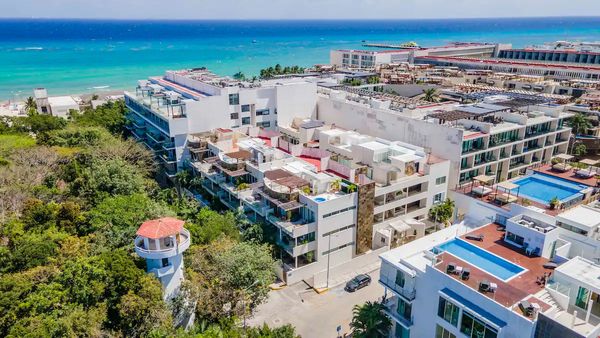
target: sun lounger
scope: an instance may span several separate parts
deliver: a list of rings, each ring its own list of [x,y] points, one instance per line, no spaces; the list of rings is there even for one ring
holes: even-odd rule
[[[471,240],[479,241],[483,241],[484,237],[483,233],[478,235],[466,235],[465,238]]]
[[[584,169],[580,169],[575,172],[576,176],[587,179],[595,177],[596,173],[592,171]]]
[[[563,163],[557,163],[552,166],[552,169],[559,172],[565,172],[570,171],[573,167],[567,164]]]
[[[519,199],[515,196],[504,193],[496,196],[496,200],[497,200],[503,203],[512,203],[517,201]]]
[[[474,188],[473,187],[472,192],[475,194],[481,196],[485,196],[489,194],[493,191],[492,189],[484,186],[478,186]]]

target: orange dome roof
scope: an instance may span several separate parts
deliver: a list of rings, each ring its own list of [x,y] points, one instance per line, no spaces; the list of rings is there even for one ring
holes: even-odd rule
[[[161,218],[144,222],[137,231],[137,235],[148,238],[153,239],[159,239],[178,234],[183,229],[184,221],[175,218],[169,217]]]

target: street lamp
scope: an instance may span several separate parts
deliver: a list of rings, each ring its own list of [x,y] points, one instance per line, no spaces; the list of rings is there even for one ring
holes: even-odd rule
[[[330,263],[331,245],[331,238],[332,234],[331,233],[328,237],[328,246],[327,265],[326,283],[326,287],[328,290],[329,286],[329,282],[330,268]],[[338,237],[338,234],[335,234],[336,238]]]
[[[255,280],[251,285],[243,289],[242,290],[242,296],[243,316],[243,327],[244,333],[246,330],[246,311],[245,292],[247,291],[251,288],[255,286],[260,283],[258,280]]]

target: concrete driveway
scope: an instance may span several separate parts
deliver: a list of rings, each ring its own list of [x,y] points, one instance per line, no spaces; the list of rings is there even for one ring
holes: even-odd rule
[[[378,283],[379,275],[378,269],[368,274],[372,277],[372,284],[351,294],[343,290],[345,283],[334,287],[323,294],[318,294],[304,283],[289,286],[277,291],[271,291],[267,302],[259,306],[254,316],[247,321],[248,325],[256,326],[266,322],[270,326],[278,326],[289,323],[296,327],[296,332],[304,338],[318,338],[337,337],[336,327],[341,326],[341,335],[350,332],[349,324],[352,318],[352,309],[354,305],[361,304],[367,301],[376,301],[384,295],[384,288]]]

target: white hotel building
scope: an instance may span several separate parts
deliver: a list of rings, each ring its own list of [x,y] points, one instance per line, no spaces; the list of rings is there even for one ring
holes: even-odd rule
[[[420,148],[396,142],[391,142],[326,125],[320,121],[296,119],[291,125],[281,126],[281,133],[252,128],[235,130],[219,129],[212,132],[191,135],[192,166],[204,179],[202,185],[207,192],[231,209],[244,211],[250,219],[268,222],[277,229],[277,243],[281,250],[282,269],[278,272],[282,280],[291,285],[303,280],[317,288],[328,287],[332,280],[376,264],[379,253],[421,237],[434,229],[422,221],[433,204],[445,198],[449,162],[429,156]]]
[[[401,141],[422,147],[434,155],[450,160],[450,175],[448,184],[452,188],[459,184],[469,183],[471,178],[482,174],[495,175],[497,182],[505,180],[524,172],[527,167],[549,160],[557,154],[566,153],[571,129],[564,126],[564,120],[573,115],[564,111],[566,107],[553,104],[519,105],[520,98],[513,98],[506,96],[495,96],[487,98],[481,103],[463,105],[451,102],[433,104],[429,103],[408,103],[396,102],[388,95],[356,93],[340,89],[320,88],[317,103],[317,118],[328,123],[334,123],[339,127],[382,138]]]
[[[600,250],[600,204],[596,203],[586,206],[578,206],[555,217],[513,204],[513,216],[507,220],[505,228],[490,224],[466,233],[456,225],[383,254],[380,281],[385,288],[387,313],[394,323],[391,336],[404,338],[419,337],[453,338],[457,337],[580,338],[598,337],[600,333],[600,267],[597,257]]]
[[[188,135],[218,128],[231,128],[247,126],[256,126],[268,129],[276,129],[278,122],[289,122],[292,117],[300,116],[309,117],[314,115],[316,104],[316,85],[298,78],[262,81],[254,83],[237,81],[226,77],[219,77],[203,68],[189,70],[167,71],[163,77],[154,77],[139,81],[135,92],[125,92],[125,103],[129,110],[130,129],[135,138],[142,142],[157,155],[169,175],[174,175],[189,157],[186,146]]]

